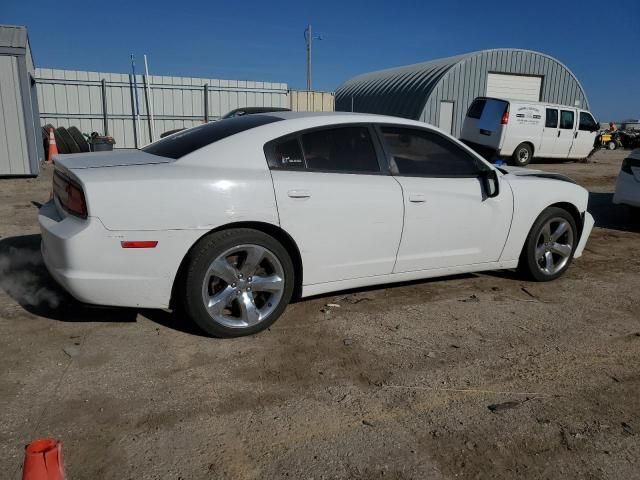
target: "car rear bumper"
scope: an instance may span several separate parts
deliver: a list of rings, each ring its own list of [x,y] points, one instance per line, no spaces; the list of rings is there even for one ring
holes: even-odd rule
[[[149,308],[168,308],[173,282],[180,263],[190,245],[189,239],[198,237],[191,231],[132,231],[120,232],[107,230],[98,218],[92,217],[82,220],[71,216],[62,217],[51,200],[40,209],[38,217],[42,238],[41,249],[44,262],[51,275],[63,288],[80,301],[98,305]],[[158,240],[158,247],[151,249],[123,249],[120,243],[126,240]]]
[[[585,247],[588,239],[594,226],[594,220],[592,216],[589,212],[585,212],[583,226],[581,236],[573,256],[574,258],[578,258],[582,256]]]
[[[623,204],[640,208],[640,182],[636,180],[635,175],[621,171],[617,179],[615,192],[612,201],[616,204]]]

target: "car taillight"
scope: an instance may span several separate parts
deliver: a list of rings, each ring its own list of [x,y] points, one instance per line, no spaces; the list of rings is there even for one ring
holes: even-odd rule
[[[82,218],[87,218],[87,208],[84,193],[80,186],[65,175],[56,170],[53,177],[53,192],[55,196],[64,210],[73,215]]]
[[[501,124],[503,125],[507,125],[509,120],[509,112],[507,107],[504,112],[501,119]]]

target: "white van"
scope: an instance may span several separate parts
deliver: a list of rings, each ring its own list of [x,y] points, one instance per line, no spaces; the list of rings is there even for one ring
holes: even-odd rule
[[[545,103],[478,97],[472,103],[465,118],[460,140],[490,160],[500,157],[507,157],[512,165],[525,166],[535,157],[585,159],[594,147],[595,140],[599,127],[590,112],[573,107]]]

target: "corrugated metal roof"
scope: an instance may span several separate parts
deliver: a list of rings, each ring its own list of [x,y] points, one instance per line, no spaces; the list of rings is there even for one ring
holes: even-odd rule
[[[455,100],[462,100],[460,92],[468,92],[475,89],[482,79],[472,78],[474,74],[471,70],[486,70],[488,59],[495,60],[498,71],[503,71],[524,74],[528,73],[528,68],[523,67],[523,57],[535,62],[547,59],[549,63],[554,63],[567,72],[567,77],[573,78],[574,84],[567,82],[564,89],[577,87],[583,95],[587,106],[586,97],[580,83],[570,70],[558,60],[543,53],[520,49],[504,48],[503,49],[483,50],[446,58],[404,66],[363,74],[350,79],[337,89],[335,100],[336,110],[386,114],[415,119],[420,118],[429,98],[450,70],[453,77],[460,76],[460,69],[467,64],[464,74],[469,77],[466,85],[457,85],[458,93]],[[561,104],[562,95],[549,95],[551,100]],[[464,83],[461,79],[453,78],[447,83]],[[509,65],[501,65],[507,61]],[[533,69],[539,71],[542,67]]]
[[[0,47],[21,48],[27,48],[28,39],[26,27],[22,26],[6,25],[0,25]]]
[[[348,103],[351,97],[357,98],[356,111],[374,113],[383,110],[386,114],[410,118],[415,118],[420,115],[429,94],[444,74],[461,61],[475,54],[471,53],[368,73],[357,76],[343,84],[336,92],[336,102],[342,101]],[[386,105],[381,106],[381,96]]]

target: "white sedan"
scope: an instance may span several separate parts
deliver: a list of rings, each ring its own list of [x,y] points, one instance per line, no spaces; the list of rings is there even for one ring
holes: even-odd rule
[[[94,304],[147,308],[173,308],[180,304],[191,319],[210,335],[228,337],[257,333],[274,323],[292,299],[359,287],[470,272],[517,268],[536,281],[552,280],[563,274],[573,259],[581,255],[594,223],[587,209],[588,192],[564,176],[523,169],[499,170],[448,134],[421,122],[367,114],[274,112],[224,120],[181,131],[139,150],[56,156],[53,186],[54,198],[39,210],[44,262],[53,277],[77,299]]]
[[[629,206],[640,208],[640,149],[633,151],[627,158],[623,160],[616,184],[616,189],[613,198],[613,203],[618,204],[625,204]]]

